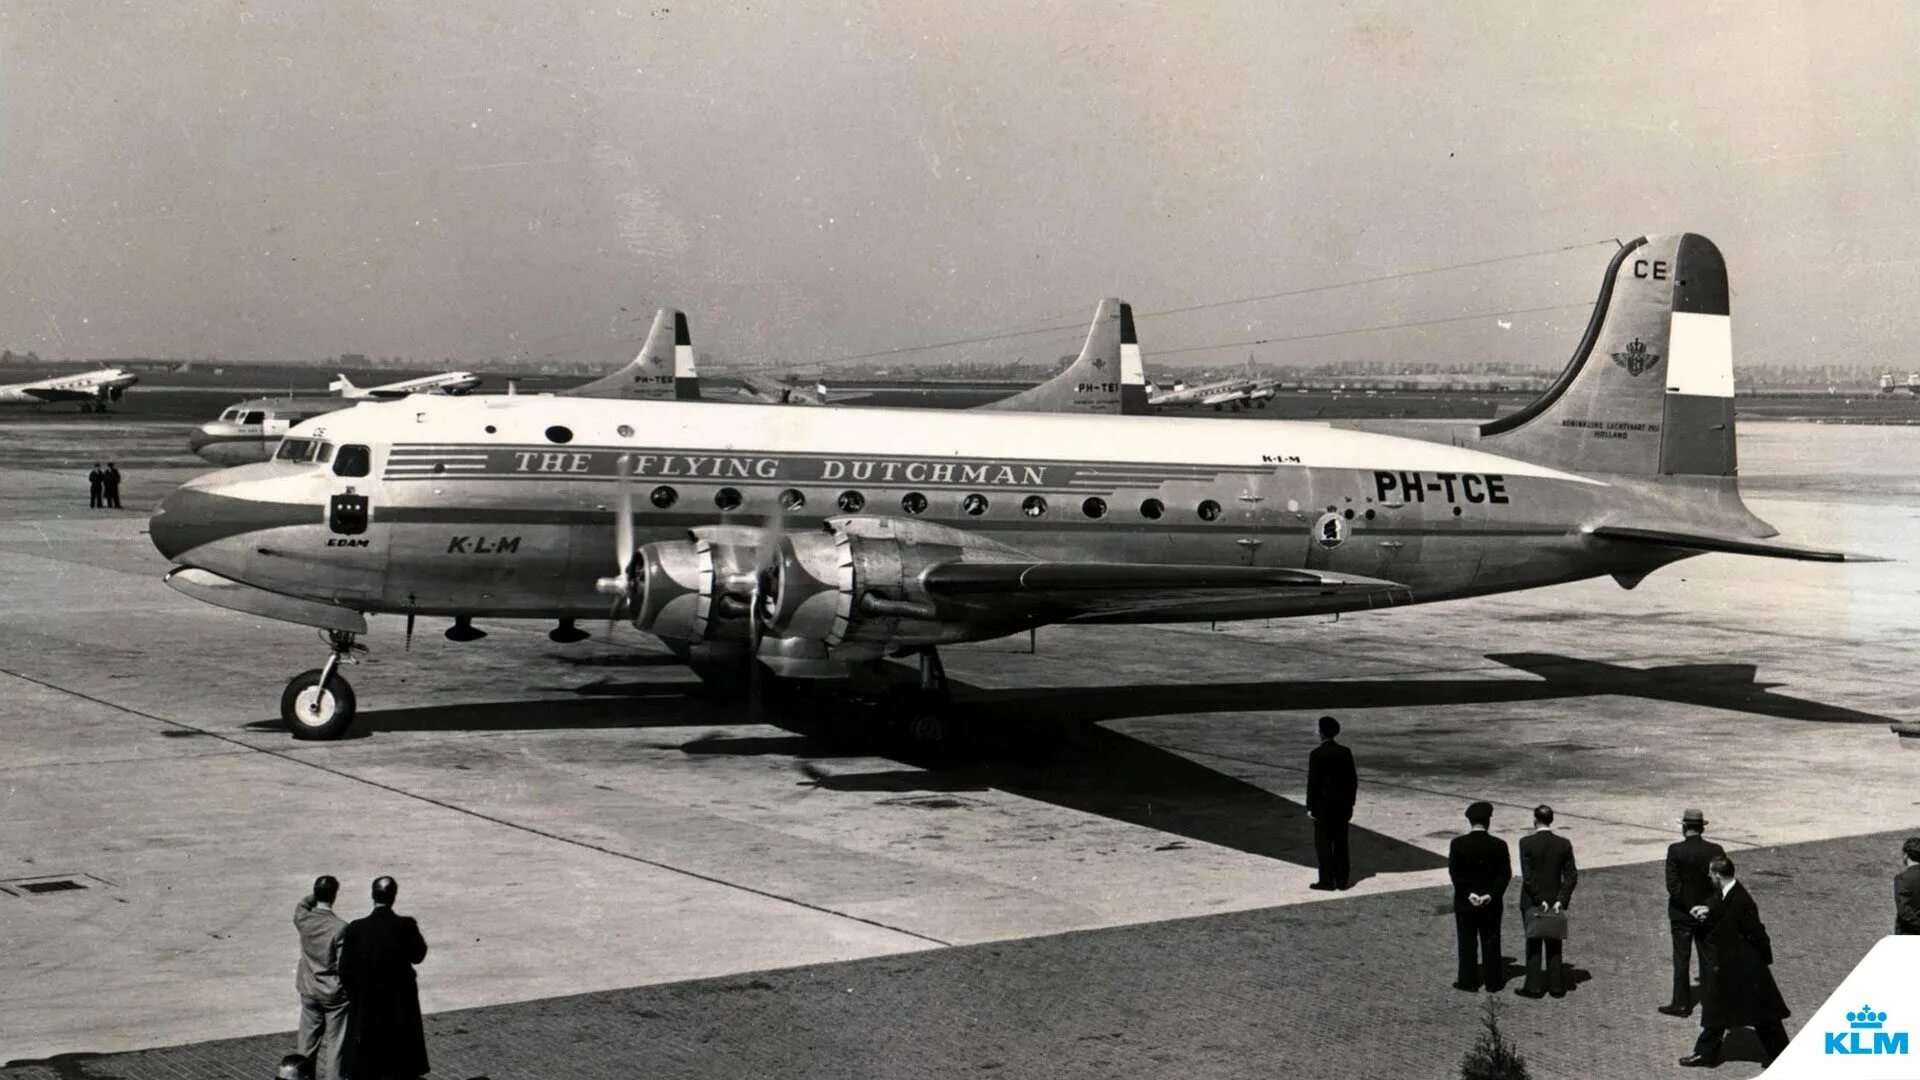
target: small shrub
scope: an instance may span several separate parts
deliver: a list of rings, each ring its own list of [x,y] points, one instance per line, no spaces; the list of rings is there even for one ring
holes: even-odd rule
[[[1524,1058],[1500,1030],[1498,1024],[1500,1005],[1496,999],[1490,996],[1485,999],[1484,1015],[1482,1020],[1483,1030],[1473,1046],[1463,1058],[1461,1066],[1461,1080],[1531,1080]]]

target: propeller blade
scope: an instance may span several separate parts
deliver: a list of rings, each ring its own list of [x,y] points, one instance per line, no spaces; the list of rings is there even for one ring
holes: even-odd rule
[[[760,724],[763,719],[763,665],[758,656],[764,632],[762,604],[766,575],[763,571],[755,571],[747,616],[748,642],[748,716],[751,723]]]
[[[617,461],[615,541],[616,547],[616,563],[622,577],[627,577],[634,557],[633,501],[631,480],[633,467],[632,455],[622,455]]]

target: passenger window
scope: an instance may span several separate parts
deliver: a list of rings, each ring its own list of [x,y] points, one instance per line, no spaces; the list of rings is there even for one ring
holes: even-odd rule
[[[987,512],[989,505],[988,499],[984,495],[977,493],[970,493],[962,500],[962,509],[968,516],[981,516]]]
[[[370,448],[363,445],[346,445],[340,447],[335,458],[333,470],[335,475],[346,477],[364,477],[370,474],[371,458]]]
[[[836,500],[836,504],[843,513],[858,513],[864,508],[865,502],[864,495],[857,491],[850,490],[841,492]]]
[[[911,515],[916,515],[924,512],[928,506],[928,502],[925,496],[918,492],[909,492],[901,497],[901,507],[904,512]]]
[[[1213,500],[1204,500],[1197,506],[1196,511],[1199,517],[1205,521],[1214,521],[1220,516],[1221,510],[1220,504]]]
[[[1045,514],[1047,507],[1046,501],[1042,496],[1034,495],[1026,498],[1022,504],[1022,512],[1029,517],[1039,517]]]
[[[677,492],[671,486],[659,486],[651,491],[650,500],[653,506],[659,509],[668,509],[677,503]]]
[[[805,504],[805,497],[798,489],[785,489],[778,495],[778,501],[782,510],[788,512],[795,511],[803,508]]]
[[[1149,498],[1140,503],[1140,512],[1143,517],[1153,521],[1161,518],[1164,512],[1164,505],[1159,499]]]
[[[1083,501],[1082,509],[1086,517],[1093,518],[1102,518],[1107,512],[1107,503],[1103,499],[1096,497],[1089,497]]]
[[[742,502],[741,493],[736,489],[725,487],[715,492],[714,501],[717,508],[723,511],[730,511],[739,508]]]

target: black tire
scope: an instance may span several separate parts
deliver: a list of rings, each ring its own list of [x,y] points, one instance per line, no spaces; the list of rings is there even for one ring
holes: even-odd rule
[[[319,688],[321,669],[312,669],[294,677],[286,686],[281,699],[281,716],[292,737],[303,740],[330,740],[342,737],[351,726],[357,711],[357,703],[352,688],[337,671],[331,675],[322,694],[315,696],[311,692]]]

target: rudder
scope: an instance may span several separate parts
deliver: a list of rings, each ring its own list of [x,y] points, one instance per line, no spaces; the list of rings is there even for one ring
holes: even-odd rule
[[[1649,475],[1734,476],[1736,461],[1729,299],[1724,258],[1706,237],[1690,233],[1640,238],[1623,245],[1610,262],[1592,317],[1568,366],[1540,398],[1519,411],[1479,426],[1477,441],[1491,451],[1583,472]]]

